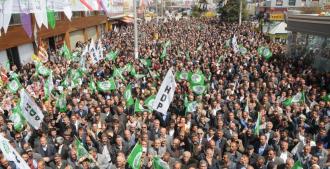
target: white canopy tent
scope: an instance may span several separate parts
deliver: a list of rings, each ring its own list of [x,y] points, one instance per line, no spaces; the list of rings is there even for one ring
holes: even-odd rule
[[[278,24],[269,31],[269,34],[274,34],[272,35],[279,34],[286,34],[289,32],[286,30],[287,24],[285,22],[281,22]]]

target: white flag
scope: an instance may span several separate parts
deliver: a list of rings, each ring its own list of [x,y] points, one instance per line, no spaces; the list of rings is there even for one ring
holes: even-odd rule
[[[173,99],[176,85],[175,78],[172,72],[172,69],[170,69],[167,73],[163,81],[155,99],[153,103],[153,110],[155,110],[164,114],[165,116],[167,113],[167,109],[168,111],[169,106]]]
[[[13,0],[3,0],[5,1],[0,1],[0,32],[2,27],[4,28],[4,32],[6,33],[7,32],[11,17],[12,13],[13,4]]]
[[[66,0],[65,3],[63,10],[63,11],[67,18],[71,21],[72,16],[72,12],[71,5],[69,1],[70,0]]]
[[[0,134],[0,148],[6,160],[14,162],[16,166],[16,168],[21,169],[26,169],[30,168],[26,162],[25,161],[20,155],[11,145],[7,139],[5,138]]]
[[[47,5],[45,0],[35,0],[30,2],[32,2],[32,7],[35,18],[39,28],[43,27],[41,26],[44,25],[47,29],[48,27],[48,22],[47,13],[46,9]]]
[[[35,102],[24,89],[21,89],[20,92],[20,97],[21,99],[20,106],[23,115],[29,124],[36,129],[39,129],[40,126],[42,121],[43,121],[44,116],[41,110]]]
[[[92,38],[91,43],[89,48],[89,52],[92,58],[93,65],[94,64],[96,64],[99,60],[100,54],[99,56],[99,51],[96,49],[95,44],[93,39]]]
[[[237,39],[235,35],[234,36],[232,39],[232,46],[235,54],[236,53],[237,53],[239,49],[238,50]]]

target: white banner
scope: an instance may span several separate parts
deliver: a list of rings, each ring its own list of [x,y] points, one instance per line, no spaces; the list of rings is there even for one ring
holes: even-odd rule
[[[40,126],[42,121],[43,121],[44,116],[41,110],[35,102],[24,89],[21,89],[20,92],[20,99],[21,97],[20,107],[22,111],[23,116],[24,116],[28,123],[36,129],[39,129]]]
[[[26,169],[31,168],[28,165],[20,155],[11,145],[7,139],[5,138],[0,134],[0,148],[6,160],[7,159],[9,161],[13,161],[18,169]]]
[[[153,110],[163,113],[165,116],[167,113],[167,109],[168,111],[169,106],[173,99],[176,86],[175,78],[172,72],[172,69],[170,69],[167,73],[163,81],[155,99],[153,103]]]
[[[47,5],[45,0],[33,0],[32,2],[31,0],[32,6],[32,13],[34,13],[35,18],[39,28],[43,27],[41,26],[44,25],[47,29],[48,27],[48,22],[47,13],[46,9]]]
[[[235,54],[236,53],[237,53],[239,49],[238,50],[237,39],[235,35],[234,36],[232,39],[232,46]]]
[[[12,11],[13,5],[13,1],[11,0],[5,0],[3,1],[4,0],[0,1],[0,32],[2,27],[3,27],[5,33],[6,33],[10,22]]]

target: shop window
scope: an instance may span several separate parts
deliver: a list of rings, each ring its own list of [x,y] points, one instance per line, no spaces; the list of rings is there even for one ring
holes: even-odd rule
[[[61,12],[55,12],[55,19],[57,20],[61,20]]]
[[[12,14],[10,22],[10,25],[20,25],[21,23],[20,14]]]
[[[19,70],[21,66],[20,61],[18,49],[17,47],[12,47],[14,48],[10,48],[6,49],[7,55],[8,58],[11,64],[15,64]]]
[[[79,10],[78,12],[73,12],[72,17],[73,18],[78,18],[82,17],[82,14]]]

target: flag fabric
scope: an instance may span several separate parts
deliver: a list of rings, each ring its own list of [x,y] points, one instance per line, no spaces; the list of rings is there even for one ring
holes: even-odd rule
[[[127,161],[129,165],[132,169],[140,169],[141,163],[141,158],[143,150],[142,146],[141,144],[137,142],[127,158]]]
[[[15,131],[20,132],[22,131],[26,122],[25,118],[23,117],[22,112],[19,106],[19,102],[12,110],[12,115],[8,118],[14,123],[14,127]]]
[[[65,4],[67,4],[63,7],[63,11],[67,18],[71,21],[72,15],[73,15],[70,2],[68,1],[70,0],[65,0]]]
[[[96,93],[97,89],[97,88],[93,79],[90,79],[89,85],[89,89],[90,89],[92,93]]]
[[[148,59],[140,59],[140,61],[143,65],[147,67],[151,67],[152,63],[151,64],[151,59],[147,58]]]
[[[26,169],[30,168],[29,166],[16,150],[12,146],[6,138],[5,139],[1,133],[0,136],[0,148],[3,155],[5,159],[6,159],[15,163],[16,167],[17,168],[22,169]]]
[[[86,0],[80,0],[80,1],[88,10],[93,11],[93,9],[91,5],[86,2]]]
[[[43,46],[43,45],[42,43],[39,47],[39,50],[37,55],[39,59],[40,59],[42,63],[44,63],[48,61],[48,55],[47,51]]]
[[[31,15],[28,13],[20,13],[20,17],[23,27],[24,30],[27,34],[30,39],[32,36],[32,26]]]
[[[262,113],[258,112],[258,115],[256,123],[254,130],[255,135],[259,135],[261,122],[261,114]]]
[[[282,104],[286,107],[286,106],[290,106],[294,103],[304,103],[305,101],[305,96],[304,92],[300,92],[298,93],[292,97],[288,98],[285,100],[284,100]]]
[[[268,48],[266,48],[264,49],[262,54],[265,59],[268,60],[272,57],[272,53],[270,49]]]
[[[259,55],[262,55],[263,54],[263,50],[266,48],[263,46],[259,46],[261,47],[258,47],[257,51]]]
[[[237,53],[239,51],[237,42],[237,38],[235,34],[234,37],[232,39],[232,46],[234,53]]]
[[[10,72],[10,61],[8,59],[5,63],[5,68],[6,72]]]
[[[119,68],[115,68],[113,72],[113,73],[112,77],[116,77],[121,79],[124,80],[125,80],[125,79],[122,74],[123,72],[123,70]]]
[[[197,103],[196,101],[189,102],[188,98],[189,97],[185,96],[184,103],[185,109],[186,111],[184,112],[195,112],[196,111]]]
[[[175,78],[172,72],[172,67],[167,73],[159,89],[153,104],[153,110],[155,110],[165,115],[167,115],[167,111],[173,99],[176,86]]]
[[[190,76],[188,76],[190,84],[193,85],[203,85],[205,80],[205,76],[200,72],[195,73],[187,74]]]
[[[239,45],[239,51],[241,55],[245,55],[247,53],[247,49],[242,45]]]
[[[303,165],[300,160],[298,160],[293,164],[295,165],[291,168],[294,169],[303,169]]]
[[[203,44],[201,44],[197,47],[197,51],[201,51],[203,46]]]
[[[18,79],[17,78],[13,78],[7,85],[7,89],[12,93],[16,93],[22,86]]]
[[[44,87],[45,99],[48,100],[51,95],[52,90],[54,89],[53,78],[52,73],[50,73],[50,74],[45,82]]]
[[[168,166],[167,162],[163,161],[163,160],[156,156],[157,157],[153,157],[152,162],[153,169],[170,169],[169,164]]]
[[[47,8],[47,16],[48,22],[51,28],[54,29],[56,24],[55,14],[54,10],[52,10]]]
[[[322,97],[322,100],[326,102],[329,102],[330,100],[330,94],[326,94],[328,95]]]
[[[168,41],[164,44],[163,49],[163,50],[160,57],[161,61],[167,56],[167,48],[171,43],[172,42]]]
[[[20,107],[22,111],[22,114],[27,121],[34,129],[38,130],[40,127],[43,120],[44,116],[40,108],[35,102],[33,98],[24,90],[26,89],[21,89],[20,92],[20,99],[21,99],[20,103]]]
[[[186,71],[180,71],[182,72],[177,72],[176,77],[178,80],[188,80],[189,76],[191,76],[191,73]]]
[[[138,112],[142,112],[146,110],[145,108],[142,108],[144,107],[140,104],[140,100],[139,99],[135,99],[134,108],[134,113]]]
[[[43,65],[41,62],[38,62],[35,64],[36,68],[36,72],[41,75],[44,76],[49,76],[51,74],[51,70],[44,66]]]
[[[84,146],[79,140],[77,137],[75,140],[75,144],[77,155],[77,159],[79,160],[84,157],[89,157],[89,153],[88,152]]]
[[[128,106],[130,106],[134,104],[134,99],[133,99],[131,90],[132,88],[130,84],[126,87],[124,94],[124,99],[125,99]]]
[[[43,24],[46,28],[48,28],[47,13],[47,9],[46,11],[47,6],[46,1],[40,0],[41,1],[36,1],[33,3],[32,4],[32,8],[33,12],[30,12],[34,14],[36,22],[39,28],[41,28]]]
[[[66,95],[63,93],[61,93],[58,98],[56,102],[56,107],[59,111],[60,112],[66,112],[67,108],[67,106]]]
[[[147,106],[149,110],[152,110],[152,106],[154,101],[156,97],[155,95],[153,95],[149,96],[144,102],[144,105]]]
[[[114,80],[115,79],[111,78],[110,79],[105,81],[99,82],[97,82],[97,89],[100,91],[104,92],[114,90],[116,89],[116,85]]]
[[[68,48],[65,42],[64,43],[61,49],[60,54],[60,55],[64,56],[67,60],[71,60],[72,58],[72,54]]]
[[[13,12],[12,7],[13,9],[13,0],[6,0],[4,1],[2,0],[0,5],[0,31],[2,27],[3,28],[5,33],[7,32],[10,23],[11,17],[11,16]],[[1,36],[1,32],[0,34]]]
[[[207,86],[205,85],[193,85],[192,84],[191,89],[196,95],[200,95],[204,94],[207,88]]]
[[[113,61],[117,59],[118,55],[118,51],[111,51],[106,55],[105,60],[108,61]]]

